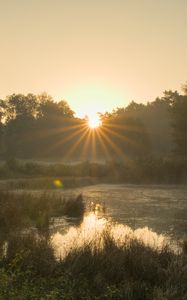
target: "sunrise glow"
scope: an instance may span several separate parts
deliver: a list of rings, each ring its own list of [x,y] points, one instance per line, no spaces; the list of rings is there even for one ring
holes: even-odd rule
[[[92,115],[88,117],[88,124],[89,128],[94,129],[99,127],[103,124],[102,123],[98,115],[96,114],[94,115]]]

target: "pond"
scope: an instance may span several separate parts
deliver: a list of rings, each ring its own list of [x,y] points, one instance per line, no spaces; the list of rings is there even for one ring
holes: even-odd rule
[[[141,228],[146,226],[158,233],[169,235],[171,238],[176,240],[184,238],[187,234],[187,186],[167,185],[123,185],[101,184],[65,191],[64,194],[78,193],[82,193],[88,207],[92,202],[102,204],[105,208],[105,217],[111,218],[115,222],[128,225],[134,229]]]
[[[90,186],[65,190],[61,189],[45,191],[45,195],[41,190],[36,191],[28,190],[29,195],[22,190],[13,191],[8,200],[13,204],[7,211],[8,213],[4,215],[2,210],[2,224],[10,224],[1,229],[0,236],[1,252],[6,243],[12,236],[20,233],[23,236],[33,233],[37,237],[38,234],[48,239],[52,240],[57,256],[63,257],[69,251],[75,247],[80,247],[93,242],[97,244],[101,242],[106,229],[118,244],[119,240],[124,243],[130,236],[140,239],[152,246],[161,247],[165,241],[165,237],[169,242],[178,252],[178,242],[187,237],[187,186],[161,185],[127,185],[103,184]],[[59,199],[69,199],[67,203],[72,199],[76,199],[81,193],[86,206],[86,211],[83,218],[84,209],[81,215],[64,217],[61,210]],[[46,219],[45,206],[55,207],[55,216]],[[26,226],[18,221],[19,219],[27,221],[27,217],[34,215],[35,224]],[[26,204],[25,209],[21,211],[19,209],[19,201]],[[75,212],[76,206],[71,207],[71,213]],[[35,217],[36,207],[38,211]],[[3,206],[5,211],[7,206]]]

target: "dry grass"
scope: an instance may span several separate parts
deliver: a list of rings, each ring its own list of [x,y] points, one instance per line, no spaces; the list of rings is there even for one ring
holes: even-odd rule
[[[38,193],[20,192],[20,193],[4,191],[0,191],[0,230],[6,231],[10,231],[33,225],[39,228],[44,228],[48,227],[49,223],[49,218],[57,216],[71,216],[79,218],[82,218],[84,213],[85,207],[82,195],[74,197],[68,198],[64,198],[61,193],[52,193],[46,192],[42,193]]]
[[[53,251],[52,245],[44,240],[29,236],[20,238],[20,236],[14,237],[9,243],[6,257],[0,261],[0,299],[51,299],[55,300],[62,299],[66,299],[115,300],[125,299],[130,300],[161,300],[165,299],[172,300],[187,300],[187,288],[186,284],[187,274],[187,257],[184,253],[176,254],[168,247],[164,246],[159,250],[149,246],[135,238],[129,237],[128,242],[117,244],[108,231],[104,231],[102,235],[103,242],[100,250],[91,243],[86,243],[81,247],[72,248],[63,260],[56,260]]]

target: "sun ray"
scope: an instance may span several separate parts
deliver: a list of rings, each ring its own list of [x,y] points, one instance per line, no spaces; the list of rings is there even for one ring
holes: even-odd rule
[[[91,132],[91,152],[92,150],[91,154],[93,158],[93,160],[96,160],[96,131],[95,130]]]
[[[129,161],[129,159],[127,155],[125,155],[125,154],[120,148],[116,146],[114,142],[102,131],[100,132],[102,136],[108,143],[113,149],[116,153],[122,157],[123,157],[124,160]]]
[[[99,141],[104,152],[110,164],[110,168],[112,169],[112,172],[115,172],[116,168],[115,169],[115,164],[108,150],[104,140],[101,136],[100,134],[101,130],[100,130],[96,132],[96,134],[98,137],[98,141]]]
[[[84,160],[86,156],[86,152],[87,154],[89,149],[88,148],[91,138],[91,130],[88,131],[88,135],[87,139],[86,139],[81,151],[80,157],[83,159],[84,157]]]
[[[102,138],[100,134],[101,132],[101,130],[98,130],[97,132],[96,130],[96,134],[98,138],[98,142],[99,141],[102,148],[104,152],[104,153],[109,161],[110,159],[111,161],[111,156]]]
[[[32,133],[28,135],[28,133],[22,136],[26,141],[30,141],[34,140],[34,141],[56,136],[61,133],[63,133],[71,130],[85,127],[85,123],[81,124],[71,125],[67,125],[64,127],[52,128],[48,128],[44,130],[43,129],[36,132],[35,131],[32,138]]]
[[[69,157],[70,157],[70,156],[83,139],[84,138],[87,133],[88,135],[89,129],[90,128],[87,128],[81,137],[68,149],[69,150],[65,152],[67,153],[65,153],[63,158],[66,159]]]
[[[109,127],[120,129],[125,129],[127,131],[141,132],[143,131],[142,128],[138,127],[140,126],[132,125],[118,124],[114,123],[111,121],[110,123],[105,121],[102,122],[104,123],[102,123],[104,127]]]
[[[53,145],[50,145],[52,146],[48,148],[47,151],[48,153],[58,148],[61,144],[63,145],[64,143],[69,141],[78,135],[83,133],[86,129],[87,128],[83,127],[70,134],[67,136],[61,139]]]
[[[133,145],[137,147],[138,147],[138,144],[136,143],[132,140],[127,137],[126,136],[114,131],[115,130],[113,130],[109,128],[105,128],[107,127],[103,126],[103,131],[105,131],[105,130],[112,135],[113,135],[124,141],[128,142],[128,143]]]

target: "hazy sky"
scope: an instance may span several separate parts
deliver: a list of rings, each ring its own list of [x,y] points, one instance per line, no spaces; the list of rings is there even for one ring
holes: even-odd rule
[[[139,102],[153,100],[166,89],[180,89],[181,84],[187,80],[187,0],[0,0],[0,97],[13,93],[26,93],[30,92],[38,94],[45,91],[52,95],[56,100],[66,99],[74,110],[80,115],[88,114],[95,111],[109,110],[117,106],[125,106],[132,100]]]

